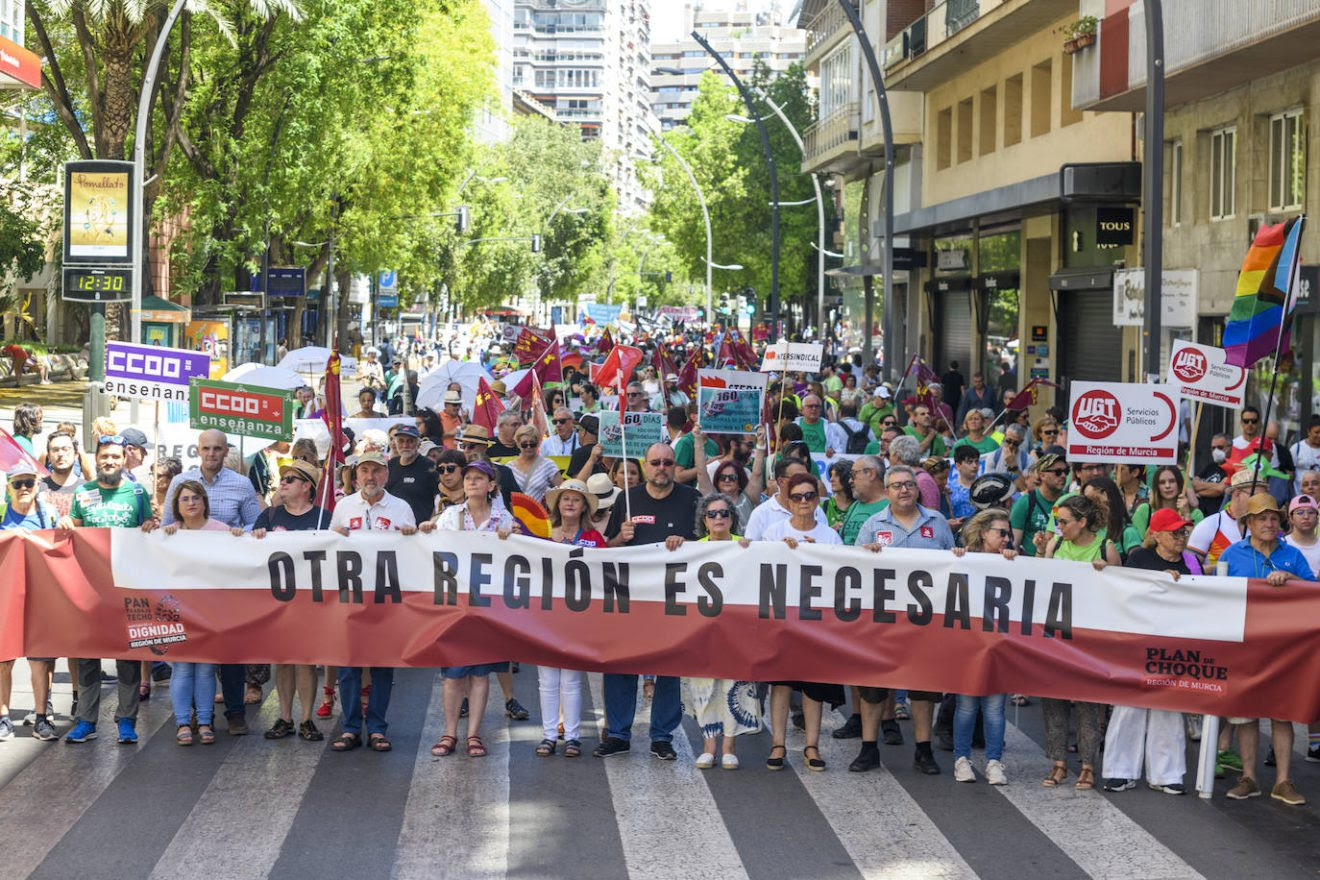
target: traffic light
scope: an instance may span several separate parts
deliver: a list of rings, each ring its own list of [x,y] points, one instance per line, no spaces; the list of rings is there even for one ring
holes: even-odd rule
[[[456,225],[458,234],[462,234],[466,233],[470,226],[470,208],[467,206],[459,206],[457,210],[457,220]]]

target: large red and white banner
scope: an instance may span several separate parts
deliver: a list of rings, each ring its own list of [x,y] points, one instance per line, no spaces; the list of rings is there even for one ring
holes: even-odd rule
[[[1276,589],[1261,581],[1214,577],[1172,579],[1166,574],[1051,560],[890,549],[874,554],[862,549],[774,543],[689,543],[672,553],[659,546],[605,550],[582,549],[528,538],[447,532],[409,536],[392,533],[273,533],[261,540],[212,532],[143,535],[133,530],[88,530],[64,537],[49,532],[0,536],[0,658],[21,655],[427,667],[514,660],[574,669],[769,680],[808,680],[978,694],[1010,692],[1226,715],[1314,720],[1320,713],[1320,589],[1297,582]]]

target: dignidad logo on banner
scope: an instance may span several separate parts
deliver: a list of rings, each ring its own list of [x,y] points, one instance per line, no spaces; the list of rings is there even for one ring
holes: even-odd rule
[[[190,402],[190,426],[197,430],[219,429],[228,433],[273,440],[290,440],[293,434],[293,420],[294,404],[292,392],[278,389],[239,385],[206,379],[193,378]]]
[[[783,371],[816,371],[820,369],[823,357],[823,343],[799,343],[782,340],[772,345],[767,346],[760,369],[762,372]]]
[[[1070,415],[1067,456],[1069,462],[1169,464],[1177,464],[1178,424],[1178,407],[1164,386],[1135,383],[1101,383],[1076,381],[1071,384]]]
[[[625,439],[629,458],[642,458],[648,446],[662,441],[664,434],[664,414],[645,412],[624,412],[624,422],[620,425],[620,413],[614,410],[603,410],[598,412],[600,433],[598,439],[605,457],[624,457]]]
[[[762,412],[767,376],[759,372],[703,369],[699,371],[698,402],[698,423],[706,434],[754,434]]]
[[[1224,349],[1183,340],[1175,340],[1172,347],[1167,381],[1182,397],[1236,409],[1242,408],[1245,397],[1246,370],[1226,363],[1226,353]]]
[[[210,368],[210,358],[208,353],[121,342],[107,342],[104,389],[106,394],[123,398],[186,403],[189,399],[189,382],[192,377],[208,377]]]

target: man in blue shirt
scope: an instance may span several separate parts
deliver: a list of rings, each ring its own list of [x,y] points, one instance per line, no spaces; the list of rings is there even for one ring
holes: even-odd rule
[[[1283,514],[1273,497],[1267,494],[1257,494],[1249,499],[1246,513],[1241,518],[1249,537],[1232,545],[1220,555],[1219,562],[1227,564],[1227,575],[1237,577],[1264,578],[1272,587],[1282,587],[1290,580],[1315,581],[1310,565],[1300,550],[1278,540],[1283,521]],[[1271,797],[1294,807],[1306,802],[1289,777],[1293,743],[1293,726],[1288,720],[1271,720],[1272,740],[1276,762],[1276,782],[1271,792]],[[1262,791],[1255,779],[1255,762],[1258,749],[1259,719],[1229,719],[1238,725],[1239,748],[1243,767],[1241,779],[1227,794],[1230,799],[1241,800],[1261,795]]]
[[[865,520],[858,534],[856,544],[875,552],[888,548],[951,550],[955,545],[955,540],[947,521],[940,513],[919,504],[915,470],[905,465],[893,465],[884,475],[890,505]],[[882,724],[898,729],[892,717],[893,705],[886,688],[863,687],[858,689],[861,697],[862,739],[861,752],[848,768],[856,773],[879,767],[878,737]],[[943,699],[939,692],[909,691],[914,728],[915,746],[914,767],[926,775],[940,774],[940,769],[934,759],[930,743],[935,706]],[[891,731],[887,729],[886,743],[895,741]]]

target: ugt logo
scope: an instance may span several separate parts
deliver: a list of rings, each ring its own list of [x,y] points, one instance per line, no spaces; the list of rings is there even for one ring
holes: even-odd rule
[[[1200,352],[1194,349],[1188,348],[1178,352],[1171,366],[1171,370],[1178,379],[1190,383],[1196,382],[1203,378],[1208,369],[1208,363],[1206,357]]]
[[[1116,430],[1121,422],[1121,413],[1119,402],[1115,396],[1105,390],[1093,390],[1081,396],[1073,406],[1072,423],[1083,436],[1091,440],[1101,439],[1110,435]]]

